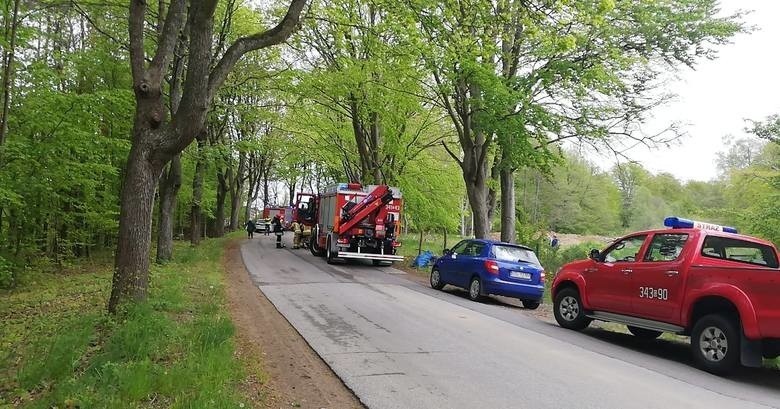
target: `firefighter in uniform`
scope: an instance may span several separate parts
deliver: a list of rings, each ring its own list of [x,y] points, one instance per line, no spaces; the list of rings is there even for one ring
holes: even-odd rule
[[[276,236],[276,248],[283,248],[284,246],[282,241],[283,231],[283,226],[281,220],[277,214],[272,220],[272,224],[273,230]]]
[[[302,225],[297,222],[299,221],[294,220],[291,225],[291,229],[294,235],[293,241],[293,245],[292,249],[299,249],[300,247],[301,233],[301,229]]]

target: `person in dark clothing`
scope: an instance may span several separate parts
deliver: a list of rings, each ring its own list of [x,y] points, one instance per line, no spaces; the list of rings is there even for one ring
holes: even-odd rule
[[[251,239],[253,238],[253,233],[255,232],[256,226],[253,220],[248,220],[245,225],[248,234],[248,238]]]
[[[276,248],[283,248],[284,246],[282,242],[283,230],[282,222],[278,215],[275,215],[272,221],[273,230],[277,238],[276,243]]]

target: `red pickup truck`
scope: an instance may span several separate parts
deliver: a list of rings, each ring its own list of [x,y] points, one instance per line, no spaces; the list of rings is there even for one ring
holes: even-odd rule
[[[691,337],[691,347],[696,364],[704,370],[718,374],[727,374],[740,364],[754,367],[762,365],[762,358],[780,357],[780,274],[777,251],[773,243],[740,234],[730,228],[675,218],[667,218],[665,224],[673,228],[637,232],[616,240],[603,251],[592,250],[589,259],[572,262],[562,267],[551,284],[555,319],[563,328],[582,330],[595,320],[623,323],[637,337],[653,339],[665,331]]]

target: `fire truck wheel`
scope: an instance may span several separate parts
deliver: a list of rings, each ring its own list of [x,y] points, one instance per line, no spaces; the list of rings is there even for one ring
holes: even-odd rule
[[[372,260],[372,264],[375,266],[387,267],[388,266],[392,265],[392,263],[380,260]]]
[[[326,243],[326,262],[329,264],[333,264],[338,254],[332,250],[332,236],[328,235]]]
[[[316,226],[313,230],[311,235],[309,239],[309,247],[311,254],[318,257],[323,257],[324,253],[323,249],[319,247],[317,242],[318,232]]]

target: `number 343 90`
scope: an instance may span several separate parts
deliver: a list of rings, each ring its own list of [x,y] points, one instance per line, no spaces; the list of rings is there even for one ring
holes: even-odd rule
[[[668,300],[668,289],[663,288],[643,287],[639,287],[640,292],[639,293],[639,297],[642,298],[664,300]]]

